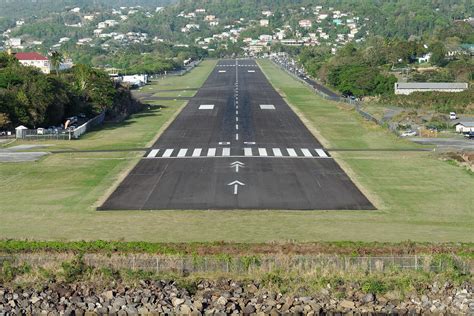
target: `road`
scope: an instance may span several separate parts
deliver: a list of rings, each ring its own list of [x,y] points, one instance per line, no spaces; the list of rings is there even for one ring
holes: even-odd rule
[[[353,183],[329,154],[314,137],[271,85],[254,60],[221,60],[202,87],[137,165],[99,209],[105,210],[216,209],[233,209],[326,210],[342,209],[347,210],[374,209],[372,205]]]

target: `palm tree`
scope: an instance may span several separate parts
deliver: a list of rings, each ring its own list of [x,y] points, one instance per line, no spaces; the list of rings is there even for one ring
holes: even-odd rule
[[[59,69],[61,64],[64,60],[64,57],[62,53],[57,51],[53,51],[50,55],[50,60],[51,64],[55,70],[57,75],[59,75]]]

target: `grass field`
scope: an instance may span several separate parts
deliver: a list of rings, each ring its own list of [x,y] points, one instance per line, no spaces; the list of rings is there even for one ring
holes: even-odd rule
[[[378,207],[379,211],[322,211],[310,212],[280,211],[189,211],[96,212],[95,206],[126,171],[138,161],[139,153],[76,153],[51,155],[36,163],[0,164],[0,238],[55,239],[59,240],[100,239],[138,241],[184,242],[193,241],[220,241],[255,242],[295,240],[300,241],[334,240],[375,241],[474,241],[473,187],[474,177],[462,169],[437,159],[433,153],[419,152],[363,152],[334,152],[337,159]],[[364,121],[353,111],[340,105],[323,100],[267,61],[262,61],[261,66],[276,88],[286,95],[289,101],[328,148],[391,148],[395,149],[420,147],[395,137],[380,127]],[[113,149],[142,147],[150,143],[159,130],[177,111],[183,101],[158,101],[167,108],[139,114],[119,125],[108,125],[105,129],[89,134],[79,141],[54,142],[54,148],[85,149]],[[197,88],[202,84],[215,62],[207,61],[185,77],[171,77],[146,88],[144,92],[160,95],[160,90]],[[176,91],[174,96],[178,96],[183,91]]]

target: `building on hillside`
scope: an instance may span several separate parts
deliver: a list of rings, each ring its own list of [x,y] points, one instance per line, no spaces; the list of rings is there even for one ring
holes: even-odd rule
[[[265,27],[269,26],[269,20],[267,19],[261,19],[260,21],[260,25],[261,27]]]
[[[19,53],[13,54],[16,58],[22,65],[35,67],[41,70],[43,73],[48,74],[51,72],[51,64],[48,58],[47,58],[36,52],[27,52],[23,53]]]
[[[460,121],[454,124],[457,133],[465,133],[474,132],[474,121]]]
[[[312,23],[311,20],[310,20],[304,19],[306,20],[300,20],[299,22],[299,26],[302,28],[310,28],[312,27]]]
[[[402,95],[408,95],[414,92],[428,92],[432,91],[443,92],[460,92],[464,91],[468,89],[468,83],[450,83],[428,82],[417,82],[403,83],[397,82],[394,86],[395,90],[395,94]]]

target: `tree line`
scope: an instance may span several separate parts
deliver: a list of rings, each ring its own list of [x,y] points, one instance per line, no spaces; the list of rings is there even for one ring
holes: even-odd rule
[[[23,125],[33,128],[41,126],[45,127],[53,125],[57,126],[64,122],[64,118],[82,113],[90,117],[105,111],[113,112],[115,108],[120,106],[123,98],[127,96],[115,86],[106,73],[85,65],[76,65],[71,70],[57,74],[45,75],[35,68],[21,65],[13,56],[4,53],[0,55],[0,128],[13,128],[19,125]]]

